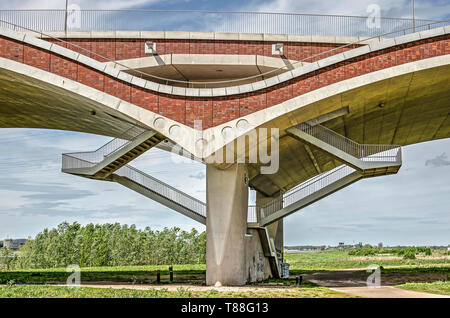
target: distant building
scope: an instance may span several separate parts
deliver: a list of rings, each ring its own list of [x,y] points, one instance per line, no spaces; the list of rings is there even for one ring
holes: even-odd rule
[[[288,249],[285,249],[285,253],[288,254],[293,254],[302,253],[302,251],[298,250],[290,249],[292,250]]]
[[[383,248],[383,243],[381,242],[379,243],[378,244],[378,248]]]
[[[25,244],[26,240],[27,239],[5,239],[2,244],[3,246],[12,250],[16,250],[18,249]]]

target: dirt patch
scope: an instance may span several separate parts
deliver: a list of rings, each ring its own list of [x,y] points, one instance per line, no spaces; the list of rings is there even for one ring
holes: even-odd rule
[[[341,270],[337,271],[332,271],[313,273],[315,274],[304,275],[304,279],[325,287],[363,287],[367,286],[367,280],[371,273],[359,270]],[[381,273],[381,286],[395,286],[409,282],[412,283],[419,283],[430,282],[447,279],[446,274],[437,272],[398,273]]]

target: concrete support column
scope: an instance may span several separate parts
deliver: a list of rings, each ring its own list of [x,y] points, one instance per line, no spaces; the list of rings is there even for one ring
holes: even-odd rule
[[[282,219],[267,226],[268,233],[270,238],[274,240],[275,247],[278,253],[282,253],[283,249],[283,219]],[[267,204],[273,200],[277,198],[280,198],[279,204],[279,209],[283,208],[282,207],[282,203],[281,198],[278,196],[268,197],[264,195],[257,191],[256,196],[256,206],[263,206]]]
[[[243,285],[246,283],[245,248],[245,238],[247,227],[248,189],[248,178],[247,169],[245,164],[235,164],[225,170],[221,170],[211,165],[207,165],[206,174],[207,208],[206,231],[207,238],[206,249],[206,281],[207,285]]]

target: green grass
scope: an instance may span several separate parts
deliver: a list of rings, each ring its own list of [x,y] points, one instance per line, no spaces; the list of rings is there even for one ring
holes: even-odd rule
[[[357,268],[365,269],[372,264],[376,264],[384,267],[391,266],[445,266],[450,266],[450,261],[444,257],[436,258],[431,257],[418,259],[408,260],[400,258],[394,259],[388,259],[393,255],[382,255],[362,257],[356,257],[349,255],[347,251],[331,250],[323,251],[311,253],[291,254],[285,254],[286,262],[290,264],[290,272],[293,274],[342,269]]]
[[[80,287],[82,288],[72,288],[60,286],[36,285],[14,285],[10,286],[0,286],[0,298],[280,298],[346,298],[351,296],[322,287],[299,288],[285,289],[277,289],[251,292],[247,291],[243,292],[223,292],[215,290],[201,291],[193,291],[185,288],[181,288],[176,291],[170,291],[166,289],[155,289],[143,290],[121,289]]]
[[[332,291],[327,288],[318,286],[305,280],[299,289],[295,287],[295,279],[270,279],[266,283],[278,284],[266,290],[225,292],[214,290],[191,290],[183,288],[176,291],[165,288],[144,290],[140,289],[112,289],[83,287],[79,288],[68,288],[51,284],[64,284],[70,274],[66,272],[66,268],[53,268],[51,269],[35,269],[0,271],[0,284],[7,284],[0,287],[0,297],[44,297],[79,298],[98,297],[102,298],[127,297],[148,297],[152,298],[171,297],[225,297],[229,298],[238,297],[294,297],[298,298],[307,297],[350,297],[347,295]],[[442,255],[435,254],[430,257],[420,257],[414,260],[407,260],[399,258],[391,259],[393,255],[381,255],[362,257],[349,256],[347,251],[330,250],[313,253],[295,254],[285,254],[286,261],[290,264],[291,275],[311,273],[321,271],[355,268],[365,269],[372,264],[383,266],[382,272],[386,274],[393,273],[401,274],[436,273],[443,274],[441,280],[450,277],[450,261]],[[161,273],[161,284],[169,284],[169,265],[164,265],[150,266],[90,267],[81,269],[81,279],[82,283],[97,282],[107,282],[143,284],[156,284],[156,273],[159,269]],[[204,285],[206,265],[202,264],[197,265],[174,265],[174,283],[181,284]],[[437,282],[428,284],[403,284],[400,288],[436,293],[450,293],[448,282]]]
[[[156,283],[156,271],[160,269],[161,277],[161,283],[169,282],[169,266],[157,265],[150,265],[148,266],[128,266],[106,267],[91,267],[81,268],[81,278],[83,282],[96,281],[126,282],[143,283]],[[0,284],[4,284],[13,281],[17,283],[65,283],[70,273],[67,273],[65,268],[53,268],[49,269],[34,269],[20,270],[0,271]],[[203,283],[205,272],[205,264],[194,264],[192,265],[173,265],[174,275],[174,282]]]
[[[437,282],[427,283],[408,283],[397,286],[399,288],[405,289],[408,290],[424,292],[436,294],[446,295],[450,295],[450,281],[435,281]]]
[[[382,266],[384,272],[404,271],[402,272],[434,271],[450,273],[450,260],[443,258],[430,257],[423,259],[408,260],[402,259],[387,259],[390,255],[359,257],[355,258],[346,251],[330,250],[313,253],[293,254],[285,254],[286,260],[290,265],[290,271],[292,275],[305,274],[322,271],[352,268],[359,268],[364,269],[373,263]],[[81,279],[85,282],[100,281],[146,283],[156,283],[156,270],[161,270],[161,283],[169,283],[169,265],[150,265],[148,266],[91,267],[81,268]],[[51,269],[35,269],[0,271],[0,284],[5,284],[11,281],[18,283],[34,283],[38,284],[53,283],[64,283],[69,275],[64,268],[53,268]],[[192,264],[190,265],[174,265],[174,283],[204,284],[206,266],[202,264]],[[404,266],[401,268],[389,268],[389,266]],[[292,282],[281,281],[285,284],[292,284]]]

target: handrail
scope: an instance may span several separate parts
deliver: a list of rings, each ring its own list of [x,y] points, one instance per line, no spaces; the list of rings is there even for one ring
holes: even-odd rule
[[[290,190],[283,195],[260,207],[255,207],[260,210],[260,215],[261,219],[265,218],[287,206],[304,198],[343,178],[351,174],[356,172],[356,170],[346,165],[341,165],[333,169],[323,173],[317,176],[302,183]]]
[[[139,185],[149,190],[158,194],[171,201],[184,207],[201,216],[206,217],[206,204],[199,200],[143,172],[129,165],[125,165],[113,173],[113,174],[121,177],[126,178]],[[63,154],[63,169],[73,169],[89,167],[95,165],[95,163],[66,154]]]
[[[446,23],[450,22],[450,19],[448,20],[437,21],[425,24],[385,33],[356,41],[325,51],[312,55],[308,57],[278,68],[270,70],[266,72],[242,78],[230,80],[201,82],[176,80],[162,77],[131,68],[121,63],[101,55],[88,49],[45,33],[42,31],[37,31],[33,29],[25,27],[0,19],[0,24],[3,23],[14,27],[14,31],[18,28],[35,33],[40,34],[41,38],[44,36],[71,46],[107,61],[114,63],[114,65],[123,67],[125,69],[139,74],[140,77],[146,76],[167,83],[165,84],[173,83],[184,84],[188,87],[193,87],[196,85],[207,88],[207,85],[228,84],[251,80],[258,78],[263,78],[271,74],[290,68],[294,65],[305,62],[314,58],[320,56],[351,46],[357,45],[374,39],[380,39],[389,35],[400,33],[406,34],[406,31],[414,29],[415,30],[425,27],[429,29],[431,25]]]
[[[201,216],[206,218],[206,204],[203,202],[161,181],[129,165],[125,165],[116,171],[115,174],[121,177],[126,178],[139,185],[159,195]]]
[[[398,155],[398,151],[394,151],[400,149],[401,145],[364,144],[360,144],[320,124],[314,125],[305,122],[300,124],[295,127],[314,137],[359,159],[363,159],[363,161],[373,161],[374,158],[387,158],[391,157],[396,158]],[[377,154],[379,156],[373,156]]]
[[[295,127],[314,137],[319,139],[336,148],[362,161],[371,162],[401,163],[401,145],[396,145],[360,144],[344,136],[343,136],[328,128],[319,124],[313,125],[306,123],[301,123]],[[293,203],[308,196],[333,183],[353,173],[357,173],[355,169],[346,165],[340,165],[340,166],[320,174],[302,183],[291,189],[278,198],[276,198],[264,205],[252,207],[255,211],[256,218],[264,218]]]
[[[350,36],[356,33],[374,34],[377,30],[367,26],[366,21],[375,18],[366,16],[348,15],[314,14],[285,12],[246,11],[186,10],[142,9],[121,9],[117,10],[101,9],[78,9],[68,11],[60,9],[31,9],[0,10],[0,14],[10,18],[20,19],[33,26],[39,26],[41,30],[56,30],[60,31],[69,29],[86,30],[121,30],[125,29],[140,30],[147,30],[182,31],[186,30],[193,31],[205,31],[251,33],[315,34],[335,36]],[[413,25],[416,21],[425,22],[438,21],[431,19],[419,19],[384,17],[380,16],[378,28],[398,29],[406,23]],[[70,19],[74,19],[74,14],[79,20],[77,24],[69,23]],[[322,28],[326,23],[327,29]]]
[[[224,13],[246,13],[250,14],[277,15],[307,16],[320,17],[335,17],[358,18],[368,18],[367,16],[331,14],[313,14],[293,12],[279,12],[257,11],[250,11],[220,10],[201,10],[191,9],[193,10],[185,9],[169,9],[171,10],[163,9],[83,9],[79,11],[86,12],[132,12],[155,13],[160,13],[164,12],[171,13],[214,13],[219,14]],[[1,9],[0,12],[66,12],[66,9]],[[413,19],[409,18],[385,17],[380,17],[381,19],[396,20],[412,21]],[[427,21],[439,21],[432,19],[421,19]],[[419,19],[415,19],[416,22]]]
[[[87,162],[96,163],[103,161],[103,160],[132,142],[136,138],[149,131],[136,125],[128,129],[118,138],[114,138],[96,150],[88,152],[81,152],[67,153],[62,155],[67,155],[78,159],[82,159]]]
[[[76,157],[74,155],[70,154],[62,154],[62,170],[68,169],[72,169],[87,168],[95,166],[98,163],[91,162],[87,160]],[[78,153],[73,153],[76,154]]]

